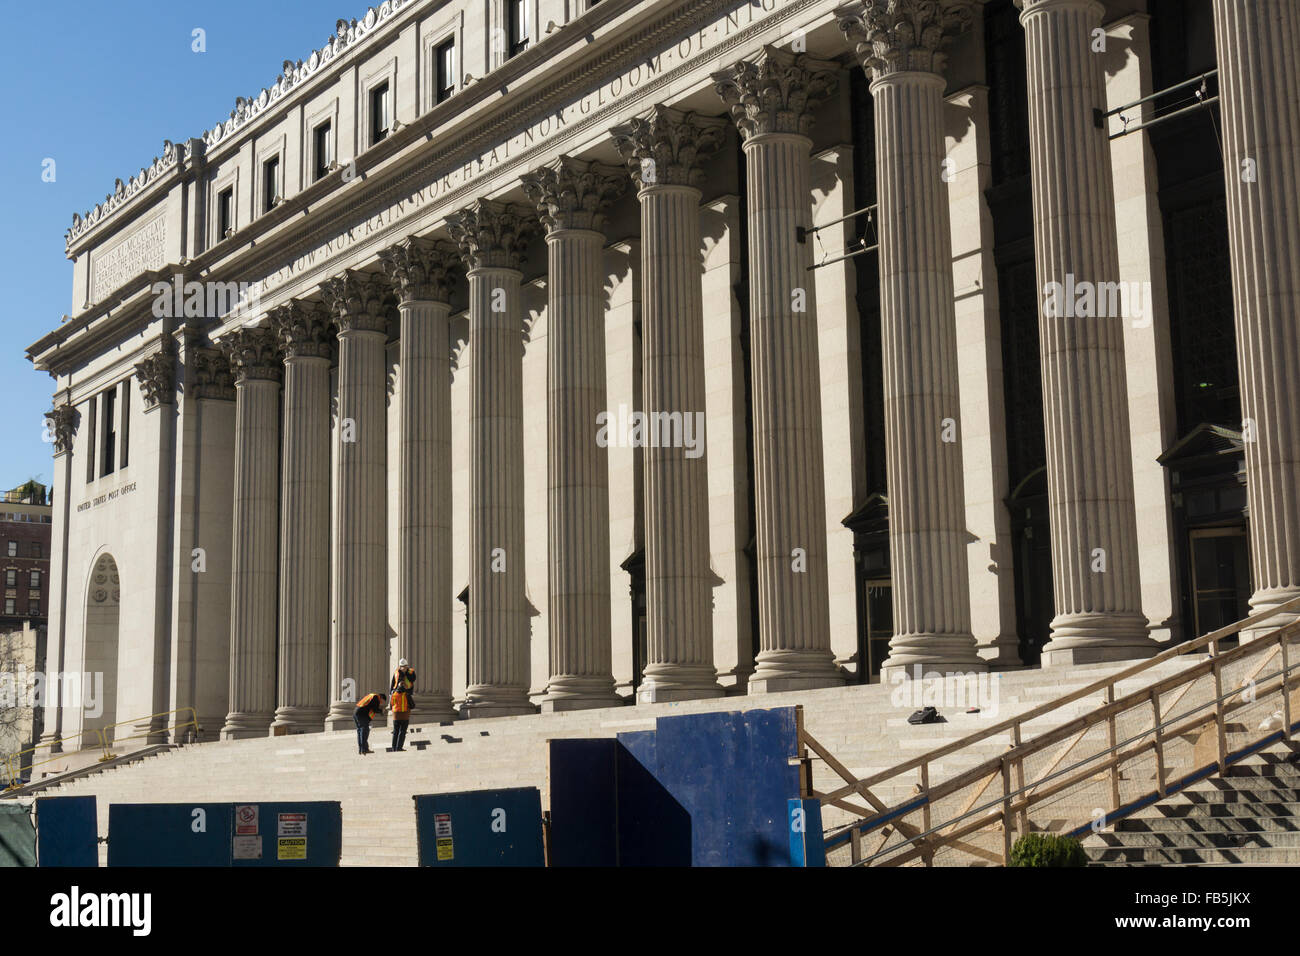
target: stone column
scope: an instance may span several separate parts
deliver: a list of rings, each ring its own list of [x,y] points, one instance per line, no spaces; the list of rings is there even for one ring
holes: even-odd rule
[[[524,177],[524,189],[535,204],[547,233],[548,269],[547,355],[548,359],[548,554],[550,677],[542,710],[571,710],[615,706],[623,702],[613,691],[609,555],[608,458],[605,442],[598,442],[600,414],[607,413],[603,247],[604,207],[627,188],[623,170],[565,157]]]
[[[647,702],[722,696],[713,661],[713,643],[707,473],[704,438],[705,395],[699,206],[705,173],[699,162],[723,143],[725,122],[657,105],[648,113],[610,131],[638,187],[642,232],[644,440],[647,618],[647,664],[637,700]]]
[[[350,729],[356,700],[370,692],[387,693],[386,536],[386,361],[387,317],[384,300],[391,290],[383,276],[350,271],[321,285],[337,331],[339,364],[337,406],[339,440],[335,460],[336,523],[332,539],[331,630],[329,692],[331,701],[326,720],[326,729]]]
[[[270,319],[284,352],[284,375],[280,585],[280,631],[277,708],[272,730],[288,734],[320,731],[330,697],[327,667],[329,646],[330,397],[329,376],[333,331],[329,311],[317,304],[293,302],[272,311]]]
[[[1019,0],[1026,37],[1036,270],[1043,298],[1039,321],[1055,606],[1051,640],[1041,652],[1044,666],[1146,657],[1154,650],[1142,611],[1124,351],[1124,319],[1121,297],[1109,294],[1120,278],[1112,170],[1106,129],[1096,126],[1093,111],[1106,109],[1103,59],[1090,48],[1104,10],[1096,0]]]
[[[868,0],[857,15],[841,14],[841,28],[857,45],[859,58],[870,75],[875,114],[885,426],[894,633],[882,675],[984,671],[971,630],[961,423],[949,206],[944,178],[944,54],[939,50],[948,32],[970,22],[970,0],[942,0],[932,3]]]
[[[280,424],[279,402],[281,362],[274,333],[264,328],[242,328],[230,334],[219,343],[235,373],[236,411],[230,654],[230,709],[220,735],[223,740],[267,735],[275,700]]]
[[[1213,0],[1223,128],[1223,149],[1249,512],[1253,593],[1250,603],[1252,614],[1268,610],[1300,596],[1300,369],[1300,180],[1300,7],[1288,0]],[[1298,617],[1290,611],[1267,622],[1270,629]]]
[[[412,723],[449,721],[457,715],[452,707],[452,577],[451,376],[448,333],[452,271],[461,265],[454,245],[411,237],[380,254],[398,300],[401,326],[399,352],[399,398],[400,443],[398,539],[398,651],[417,671],[416,705],[411,714]]]
[[[818,330],[809,244],[800,241],[799,230],[811,227],[811,131],[814,111],[834,90],[839,65],[767,46],[755,57],[713,75],[715,89],[725,101],[744,141],[748,206],[750,329],[752,372],[760,648],[749,691],[768,692],[835,686],[843,682],[830,649],[830,636]]]
[[[447,219],[452,238],[459,244],[469,282],[470,411],[469,676],[465,707],[469,717],[533,713],[530,701],[529,621],[525,601],[523,415],[522,382],[523,324],[520,265],[531,214],[526,208],[481,200]]]

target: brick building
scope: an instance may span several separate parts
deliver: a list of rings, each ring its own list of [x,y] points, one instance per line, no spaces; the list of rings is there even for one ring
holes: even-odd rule
[[[17,488],[4,493],[0,506],[0,559],[4,580],[3,603],[0,607],[0,632],[20,628],[23,621],[30,621],[35,626],[44,626],[47,620],[50,564],[52,497],[44,486],[32,480]]]

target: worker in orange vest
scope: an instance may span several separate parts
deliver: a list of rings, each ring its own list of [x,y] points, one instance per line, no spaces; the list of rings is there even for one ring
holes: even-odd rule
[[[372,693],[365,696],[359,701],[354,713],[354,721],[356,725],[359,751],[363,755],[372,753],[368,745],[368,740],[371,721],[374,717],[380,716],[384,713],[385,695],[377,693]]]
[[[400,752],[404,750],[404,742],[409,723],[413,700],[412,694],[415,678],[415,671],[409,667],[407,660],[403,658],[391,681],[392,745],[389,750],[393,752]]]

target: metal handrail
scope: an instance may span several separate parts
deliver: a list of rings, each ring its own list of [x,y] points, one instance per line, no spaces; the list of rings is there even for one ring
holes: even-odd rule
[[[948,829],[947,842],[952,842],[972,829],[955,832],[961,821],[999,803],[1023,820],[1025,809],[1036,801],[1027,798],[1012,810],[1015,797],[1037,790],[1082,765],[1077,763],[1063,771],[1053,772],[1060,761],[1088,731],[1104,720],[1110,724],[1110,747],[1085,763],[1119,751],[1134,740],[1115,741],[1114,717],[1150,697],[1156,711],[1155,726],[1140,737],[1155,734],[1155,742],[1138,749],[1156,748],[1159,757],[1162,732],[1167,722],[1159,714],[1158,693],[1186,684],[1175,705],[1199,678],[1212,674],[1221,700],[1240,692],[1223,693],[1221,683],[1223,665],[1271,650],[1249,678],[1253,680],[1280,648],[1283,662],[1281,674],[1286,735],[1291,729],[1291,709],[1285,686],[1292,667],[1287,665],[1286,639],[1300,632],[1300,620],[1279,628],[1271,634],[1221,654],[1218,642],[1273,617],[1300,609],[1299,598],[1173,648],[1055,700],[877,774],[858,780],[818,743],[801,730],[801,756],[804,760],[809,746],[848,784],[825,794],[810,789],[810,795],[865,818],[847,827],[857,863],[860,835],[896,821],[899,832],[913,845],[938,829]],[[963,773],[932,790],[927,776],[931,762],[1010,729],[1014,744],[1008,753]],[[1104,688],[1107,704],[1027,742],[1021,740],[1022,725]],[[1161,663],[1209,647],[1209,659],[1116,701],[1114,694],[1116,685]],[[870,788],[919,767],[922,776],[921,794],[889,808],[871,794]],[[967,786],[980,786],[961,813],[937,827],[930,827],[929,812],[931,801]],[[1024,757],[1065,740],[1075,735],[1053,760],[1046,774],[1029,784],[1023,782]],[[971,808],[1000,772],[1005,783],[997,800],[976,809]],[[1219,726],[1221,768],[1226,768],[1226,743],[1223,724],[1225,709],[1216,707],[1215,716],[1198,720],[1197,727],[1216,719]],[[922,808],[926,823],[922,829],[902,823],[903,817]],[[842,845],[846,838],[844,829],[827,839],[827,849]],[[1013,788],[1007,772],[1013,764],[1020,776],[1020,785]],[[852,805],[845,797],[862,797],[871,807]],[[928,846],[907,856],[932,855],[935,847]],[[1172,720],[1183,720],[1209,705],[1202,705]],[[898,853],[899,845],[871,857]],[[1044,800],[1063,788],[1038,795]],[[1114,798],[1118,802],[1117,784],[1112,783]]]
[[[1196,722],[1203,725],[1218,716],[1218,705],[1242,695],[1241,688],[1223,693],[1177,716],[1162,720],[1150,728],[1084,758],[1064,768],[1050,772],[1030,783],[1009,791],[913,836],[909,836],[905,842],[914,844],[944,829],[952,829],[959,823],[1042,787],[1045,783],[1064,777],[1144,739],[1159,735],[1168,728],[1179,727],[1179,732],[1163,736],[1174,736],[1187,733],[1192,727],[1179,725],[1200,711],[1215,707],[1215,715]],[[1042,748],[1032,746],[1032,742],[997,758],[997,762],[1018,761]],[[1195,768],[1170,785],[1166,785],[1167,793],[1178,792],[1193,778],[1199,779],[1205,768]],[[1265,677],[1265,681],[1280,677],[1279,688],[1285,693],[1289,673],[1300,670],[1300,661]],[[1142,801],[1131,801],[1129,808],[1119,808],[1105,815],[1105,819],[1112,823],[1129,815]],[[895,855],[900,850],[901,844],[879,851],[851,865],[864,865],[879,857]],[[1149,694],[1150,690],[1140,690],[1114,704],[1126,704],[1125,709],[1129,709]],[[846,833],[836,835],[826,841],[827,849],[841,845],[849,839]],[[1238,751],[1236,758],[1227,762],[1234,764],[1259,748],[1257,744]],[[887,824],[886,822],[871,825],[849,824],[863,833]],[[1252,643],[1235,650],[1242,652],[1253,652],[1255,647]],[[1222,660],[1234,659],[1235,651],[1222,656]],[[1300,634],[1300,624],[1293,624],[1284,629],[1296,628],[1295,633]],[[1094,776],[1104,768],[1089,771],[1088,778]],[[1241,700],[1234,707],[1246,706],[1249,702]],[[1275,731],[1264,738],[1281,735],[1282,731]],[[1225,714],[1232,710],[1234,705],[1222,708]],[[1297,729],[1299,723],[1289,729]]]
[[[187,706],[119,722],[100,729],[107,732],[118,727],[138,724],[146,720],[151,721],[155,718],[190,712],[191,720],[172,725],[173,732],[186,727],[192,727],[196,735],[200,729],[197,720],[197,713],[195,707]],[[115,744],[122,740],[129,740],[143,737],[147,738],[150,734],[158,732],[152,729],[143,733],[120,737],[114,736],[113,743]],[[106,746],[104,756],[100,758],[100,762],[115,759],[117,755],[110,752]]]
[[[22,770],[20,758],[25,755],[39,752],[92,733],[98,735],[100,748],[104,754],[109,753],[102,729],[90,728],[68,736],[54,739],[6,756],[5,760],[6,770],[10,781],[4,791],[19,789],[24,785],[19,782]],[[60,755],[51,752],[50,756],[44,760],[29,764],[29,770],[60,759]]]

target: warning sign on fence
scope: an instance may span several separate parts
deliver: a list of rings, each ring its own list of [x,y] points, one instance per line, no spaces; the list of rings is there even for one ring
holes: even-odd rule
[[[307,839],[303,837],[280,837],[277,841],[277,860],[307,860]]]
[[[236,834],[243,835],[258,835],[258,805],[237,805],[235,811]]]
[[[260,860],[262,856],[262,842],[260,836],[254,835],[237,835],[233,837],[232,855],[233,859],[246,860]]]
[[[295,813],[280,813],[278,816],[277,837],[305,837],[307,833],[307,815],[304,811]]]

